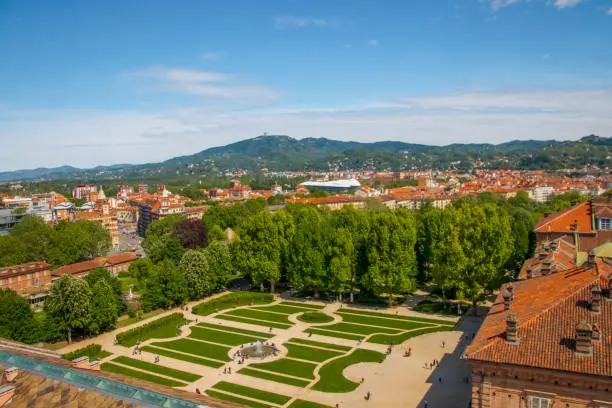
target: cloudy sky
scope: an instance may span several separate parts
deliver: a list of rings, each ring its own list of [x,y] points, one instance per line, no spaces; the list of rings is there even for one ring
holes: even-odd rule
[[[612,137],[612,0],[294,0],[171,0],[66,0],[59,2],[0,0],[0,171],[66,164],[83,167],[105,164],[158,161],[266,133],[363,141],[392,140],[442,145],[457,142],[500,142],[516,139],[575,139],[593,133]]]

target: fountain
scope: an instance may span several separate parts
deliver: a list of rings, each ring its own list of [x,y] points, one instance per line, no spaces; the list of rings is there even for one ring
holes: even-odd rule
[[[240,351],[241,356],[248,358],[253,358],[262,359],[271,355],[275,353],[276,349],[274,346],[264,344],[261,340],[257,340],[256,342],[242,348]]]

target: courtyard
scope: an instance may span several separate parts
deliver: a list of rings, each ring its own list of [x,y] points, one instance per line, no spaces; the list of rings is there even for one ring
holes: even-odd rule
[[[188,304],[187,310],[170,312],[145,320],[131,328],[122,328],[92,340],[110,354],[102,359],[102,369],[172,387],[176,387],[252,407],[285,407],[298,408],[375,406],[380,407],[419,407],[427,401],[430,407],[467,407],[470,399],[469,369],[460,361],[460,353],[477,328],[477,322],[466,318],[457,325],[457,318],[424,316],[403,307],[381,311],[331,303],[279,299],[267,294],[244,292],[217,295],[205,301]],[[253,345],[274,346],[275,352],[263,358],[245,358],[244,350]],[[436,366],[429,366],[435,360],[439,361]],[[71,346],[71,351],[83,344]]]

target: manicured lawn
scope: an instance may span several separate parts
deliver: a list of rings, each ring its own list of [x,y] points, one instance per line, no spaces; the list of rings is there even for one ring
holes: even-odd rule
[[[337,323],[337,324],[321,327],[320,329],[336,331],[347,333],[362,335],[366,335],[374,333],[396,334],[400,332],[400,330],[388,328],[383,328],[367,326],[363,326],[355,324],[347,323]],[[417,328],[421,326],[417,326],[412,328]]]
[[[324,405],[308,401],[297,399],[299,400],[295,400],[292,404],[290,404],[288,408],[331,408],[331,407]]]
[[[158,319],[139,327],[120,333],[116,336],[119,343],[124,346],[129,347],[136,345],[138,341],[143,341],[154,338],[159,339],[174,337],[181,333],[177,326],[178,325],[182,325],[187,322],[182,313],[175,313],[168,316]]]
[[[396,335],[390,335],[382,334],[374,335],[366,341],[370,343],[383,344],[389,344],[393,341],[396,345],[401,343],[410,338],[416,337],[424,334],[436,332],[441,331],[452,331],[454,327],[446,326],[440,326],[436,327],[429,327],[416,330]]]
[[[279,304],[283,305],[299,307],[311,309],[320,310],[324,308],[324,306],[320,305],[315,305],[307,303],[297,302],[288,301],[284,301]]]
[[[350,347],[328,343],[317,342],[305,339],[296,338],[292,338],[287,342],[319,347],[336,350],[341,351],[350,351],[352,347]]]
[[[248,368],[244,368],[238,372],[242,374],[262,379],[277,382],[286,384],[302,388],[308,385],[311,381],[304,380],[300,380],[270,373],[266,372],[259,371]]]
[[[286,396],[265,391],[223,381],[221,381],[213,386],[214,389],[228,392],[275,404],[282,405],[289,401],[291,397]]]
[[[337,332],[327,331],[319,329],[314,328],[310,328],[304,331],[307,333],[317,334],[319,335],[339,338],[351,340],[359,340],[364,338],[366,336]]]
[[[242,405],[254,408],[270,408],[270,405],[259,403],[249,400],[237,397],[220,392],[212,390],[207,390],[206,393],[209,396],[221,400],[231,402]]]
[[[257,320],[265,321],[269,321],[283,324],[292,325],[292,324],[288,319],[286,315],[276,313],[272,313],[258,310],[254,309],[238,309],[224,313],[227,315],[237,316],[251,318]]]
[[[97,344],[91,344],[87,346],[73,351],[64,355],[63,358],[70,361],[83,356],[88,356],[90,361],[100,360],[113,354],[103,350],[101,346]]]
[[[233,346],[254,342],[258,340],[264,340],[268,337],[257,337],[240,334],[235,334],[227,332],[219,331],[213,329],[196,327],[191,327],[191,333],[189,337],[199,339],[216,343],[225,344]]]
[[[382,313],[363,310],[359,310],[347,308],[344,308],[340,310],[342,313],[346,313],[376,317],[392,319],[411,321],[427,323],[439,324],[446,325],[450,325],[454,326],[455,322],[443,320],[414,317],[410,316],[410,317],[391,314],[389,313]]]
[[[445,302],[441,300],[434,300],[424,299],[417,304],[413,309],[415,311],[425,313],[435,313],[445,315],[453,316],[457,316],[457,304],[459,304],[463,315],[469,310],[471,305],[466,302]]]
[[[259,307],[255,307],[250,310],[266,311],[280,313],[288,315],[308,311],[312,310],[314,309],[297,307],[280,304],[278,305],[267,306]]]
[[[319,312],[314,311],[310,311],[302,314],[297,317],[300,321],[313,324],[320,323],[326,323],[330,322],[334,320],[334,318],[326,314]]]
[[[112,361],[137,368],[175,378],[176,379],[189,382],[193,382],[201,378],[201,376],[183,371],[178,370],[166,367],[161,365],[139,360],[130,358],[125,356],[120,356],[112,360]]]
[[[122,290],[124,293],[128,293],[130,288],[132,288],[132,292],[135,293],[139,293],[139,290],[134,290],[134,288],[138,288],[138,281],[136,278],[128,277],[120,277],[122,278],[118,278],[121,283]]]
[[[122,320],[118,320],[117,325],[118,328],[124,327],[138,322],[145,319],[155,316],[159,315],[167,311],[168,310],[162,309],[157,309],[143,314],[140,318],[136,317],[128,318]]]
[[[222,361],[229,361],[228,352],[230,348],[218,345],[205,343],[188,339],[180,339],[175,341],[165,342],[156,342],[151,345],[179,351]]]
[[[246,323],[266,327],[271,327],[279,329],[287,329],[292,326],[289,324],[284,324],[273,322],[257,320],[236,316],[225,314],[215,315],[215,318],[224,320],[228,320],[242,323]]]
[[[375,351],[363,349],[357,349],[350,354],[344,357],[332,361],[323,366],[319,371],[320,379],[312,388],[314,390],[333,393],[344,393],[352,391],[358,387],[359,383],[352,382],[343,376],[343,372],[346,367],[356,364],[366,362],[374,362],[379,363],[386,357],[381,353]]]
[[[241,329],[229,326],[225,326],[221,324],[204,323],[200,323],[196,326],[207,328],[212,328],[228,332],[241,334],[255,337],[260,338],[264,338],[268,339],[269,338],[274,337],[274,335],[268,333],[256,331]]]
[[[181,387],[187,384],[180,382],[171,380],[150,374],[130,369],[123,367],[110,363],[103,363],[101,366],[101,370],[115,373],[127,376],[144,380],[158,384],[167,386],[172,387]]]
[[[202,358],[187,355],[156,347],[150,346],[144,346],[141,350],[155,354],[189,362],[200,365],[216,368],[218,368],[224,365],[224,363],[219,362]]]
[[[326,350],[318,349],[300,345],[286,343],[284,345],[288,350],[288,357],[317,362],[322,362],[330,358],[335,357],[343,353],[340,352],[330,351]]]
[[[200,315],[207,316],[214,313],[235,307],[249,305],[252,303],[255,305],[259,305],[272,303],[274,299],[272,295],[268,293],[246,292],[233,292],[212,300],[203,302],[192,308],[192,313]]]
[[[343,321],[350,323],[358,323],[370,325],[379,326],[398,329],[405,330],[409,330],[427,326],[430,326],[427,323],[404,320],[380,318],[376,317],[362,316],[353,314],[343,313],[336,313],[342,317]]]
[[[313,372],[316,367],[316,364],[283,358],[278,360],[265,363],[251,364],[250,367],[268,371],[275,373],[285,374],[308,379],[315,379]]]

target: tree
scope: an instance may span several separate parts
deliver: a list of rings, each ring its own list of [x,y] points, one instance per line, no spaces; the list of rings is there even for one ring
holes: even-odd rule
[[[338,299],[342,300],[342,292],[351,285],[351,279],[354,274],[355,266],[356,254],[352,239],[352,236],[348,230],[343,228],[338,228],[335,232],[332,238],[329,264],[328,269],[328,281],[329,289],[338,295]]]
[[[39,322],[35,319],[34,314],[27,300],[12,290],[8,289],[0,289],[0,337],[30,344],[40,341],[42,335]]]
[[[224,231],[220,226],[215,224],[210,228],[208,228],[208,241],[211,245],[214,242],[227,240],[227,237]]]
[[[172,235],[176,238],[178,238],[183,248],[189,249],[204,248],[208,245],[208,233],[205,225],[201,219],[183,219],[175,225]]]
[[[429,203],[422,206],[417,212],[417,235],[416,254],[420,280],[424,282],[430,278],[432,261],[432,251],[435,242],[441,239],[441,234],[445,231],[444,226],[448,222],[448,218],[443,210],[434,207]]]
[[[200,299],[206,294],[210,293],[214,287],[214,283],[211,274],[210,268],[205,254],[199,251],[193,250],[187,250],[184,254],[180,261],[179,268],[184,275],[187,286],[188,295],[190,299]]]
[[[144,310],[149,311],[159,307],[169,307],[175,305],[181,304],[188,299],[188,290],[185,276],[179,268],[170,260],[164,260],[154,268],[151,276],[147,282],[147,288],[142,297]]]
[[[146,236],[141,245],[153,263],[157,263],[170,256],[174,261],[178,263],[184,251],[180,241],[175,237],[173,237],[175,226],[186,218],[182,215],[171,215],[155,221],[147,228]]]
[[[87,328],[89,332],[96,335],[103,331],[110,329],[115,329],[118,315],[118,310],[117,299],[113,290],[109,284],[105,279],[99,279],[91,288],[92,295],[89,307],[89,320]]]
[[[97,222],[84,221],[80,221],[74,224],[74,225],[85,230],[87,238],[87,245],[88,257],[92,258],[104,256],[109,252],[112,246],[111,238],[109,232],[103,228],[101,224]]]
[[[126,311],[127,305],[124,298],[122,285],[120,280],[112,275],[109,271],[104,268],[96,268],[83,278],[88,282],[93,291],[95,286],[99,281],[103,281],[108,284],[115,299],[115,303],[117,311],[117,315],[119,315]]]
[[[27,247],[21,240],[13,236],[9,235],[7,236],[0,236],[0,267],[16,265],[24,263],[28,261]]]
[[[369,241],[367,248],[368,269],[362,280],[364,287],[378,294],[385,292],[389,295],[389,306],[393,305],[393,295],[401,292],[413,290],[416,286],[416,279],[417,273],[415,248],[416,238],[416,225],[413,213],[400,208],[393,213],[375,213],[372,217]]]
[[[150,258],[141,258],[129,264],[128,271],[130,275],[138,280],[139,284],[145,284],[149,277],[152,275],[154,266]]]
[[[91,292],[88,283],[84,280],[72,277],[71,275],[62,275],[54,284],[49,295],[45,301],[44,307],[46,312],[58,320],[66,332],[69,345],[71,342],[71,333],[74,328],[86,328],[89,316],[89,303],[91,296]]]
[[[212,284],[212,289],[222,289],[227,285],[234,275],[234,271],[232,261],[232,257],[228,245],[224,242],[217,241],[210,244],[207,248],[202,251],[206,257],[210,273],[210,277]]]
[[[51,241],[51,237],[54,232],[52,227],[45,223],[41,217],[31,215],[27,215],[21,218],[10,233],[10,236],[19,239],[26,248],[27,260],[25,261],[37,261],[46,259],[46,252]]]
[[[533,232],[534,226],[534,222],[530,213],[526,210],[522,208],[511,208],[509,212],[512,218],[512,235],[514,242],[512,246],[513,250],[506,267],[508,269],[516,272],[520,270],[525,260],[531,257],[535,249],[536,241],[535,233]]]

